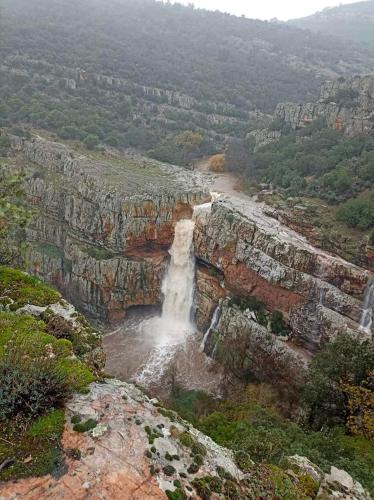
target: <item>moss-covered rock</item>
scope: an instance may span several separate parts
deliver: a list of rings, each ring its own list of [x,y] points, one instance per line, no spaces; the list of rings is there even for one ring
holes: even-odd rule
[[[0,480],[14,479],[22,477],[43,475],[54,471],[64,465],[59,443],[63,431],[65,417],[63,407],[66,400],[74,392],[87,392],[89,384],[96,380],[96,373],[102,368],[104,360],[100,355],[102,351],[100,337],[84,318],[79,316],[71,305],[62,300],[59,293],[32,277],[20,271],[0,266],[0,424],[1,430],[0,451]]]
[[[65,416],[63,410],[56,410],[42,416],[37,419],[24,430],[25,422],[21,420],[15,421],[1,422],[0,459],[0,464],[10,459],[9,465],[0,471],[0,480],[8,480],[31,476],[41,476],[55,471],[63,467],[63,457],[61,451],[59,442],[61,438],[64,427]]]
[[[13,301],[9,308],[12,310],[16,310],[23,306],[30,304],[37,306],[46,306],[57,302],[61,299],[61,295],[50,287],[44,284],[39,280],[19,270],[0,266],[0,296],[3,300],[5,297]]]

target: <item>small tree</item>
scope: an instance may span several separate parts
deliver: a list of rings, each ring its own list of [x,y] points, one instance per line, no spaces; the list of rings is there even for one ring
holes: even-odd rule
[[[85,137],[84,141],[83,141],[87,148],[91,150],[98,146],[99,142],[99,137],[91,134]]]
[[[223,154],[218,154],[213,156],[212,156],[209,162],[209,170],[213,172],[224,172],[225,170],[225,155]]]
[[[374,345],[369,342],[362,342],[345,334],[338,336],[336,340],[324,348],[311,362],[307,380],[303,390],[303,398],[309,413],[309,423],[317,429],[326,424],[331,425],[346,423],[349,416],[349,410],[347,403],[353,387],[362,387],[374,368]],[[349,387],[349,392],[345,389]]]

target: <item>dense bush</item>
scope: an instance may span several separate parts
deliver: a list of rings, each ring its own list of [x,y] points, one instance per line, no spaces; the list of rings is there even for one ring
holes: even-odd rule
[[[271,330],[274,334],[279,335],[287,335],[290,333],[290,329],[284,319],[283,313],[279,311],[273,311],[270,318],[270,322]]]
[[[346,435],[343,428],[326,429],[316,432],[300,426],[282,417],[276,407],[279,400],[277,395],[264,385],[248,385],[246,391],[241,390],[230,400],[218,401],[195,391],[184,391],[180,389],[174,393],[170,403],[174,409],[178,409],[182,417],[190,420],[193,413],[193,424],[221,445],[236,451],[236,456],[239,465],[246,467],[245,457],[249,457],[257,462],[283,466],[285,457],[297,454],[307,457],[326,471],[333,465],[346,470],[374,493],[374,484],[372,472],[374,465],[374,445],[368,440],[362,437],[353,437]],[[193,405],[188,405],[189,400]]]
[[[337,219],[345,223],[351,227],[356,227],[363,230],[373,228],[374,226],[374,193],[372,192],[369,197],[349,200],[340,207],[337,212]]]
[[[254,161],[249,147],[246,141],[242,140],[231,140],[228,145],[225,156],[225,161],[226,169],[231,172],[234,172],[241,175],[250,175],[253,173]]]
[[[99,145],[100,141],[99,137],[97,135],[89,134],[83,141],[83,142],[86,146],[89,149],[93,149],[97,146]]]
[[[308,378],[303,390],[303,396],[309,415],[309,424],[317,429],[324,425],[346,425],[349,412],[347,405],[348,397],[346,388],[363,387],[374,367],[374,345],[367,341],[361,342],[347,335],[339,335],[335,341],[327,345],[312,361],[308,374]]]
[[[216,172],[220,173],[225,171],[226,162],[225,161],[225,155],[221,154],[217,154],[212,157],[209,162],[209,170],[212,172]]]
[[[173,164],[188,165],[195,158],[203,155],[206,150],[206,145],[203,136],[199,133],[194,132],[191,130],[186,130],[186,131],[169,138],[163,143],[148,152],[149,156],[160,161]]]
[[[14,417],[21,416],[33,419],[51,409],[61,407],[71,392],[67,379],[57,368],[56,361],[51,358],[47,348],[45,354],[34,358],[29,356],[24,346],[9,341],[5,347],[5,354],[0,357],[0,421]]]

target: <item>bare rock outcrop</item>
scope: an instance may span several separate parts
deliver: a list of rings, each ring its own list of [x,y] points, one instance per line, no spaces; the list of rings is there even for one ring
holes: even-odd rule
[[[216,268],[222,275],[222,280],[227,295],[244,297],[252,295],[263,302],[270,311],[281,310],[288,319],[293,332],[293,340],[314,353],[323,343],[344,331],[354,334],[358,334],[362,308],[362,298],[371,279],[371,272],[315,248],[302,237],[276,220],[265,215],[260,205],[253,202],[224,198],[213,203],[210,214],[197,215],[195,234],[195,247],[198,258]],[[365,336],[365,332],[360,332],[360,336]]]
[[[281,136],[281,128],[286,127],[296,130],[307,126],[317,119],[323,119],[329,128],[343,131],[346,135],[350,136],[371,131],[374,127],[374,75],[356,76],[350,79],[340,79],[327,81],[322,84],[318,101],[306,103],[279,103],[274,114],[274,126],[280,127],[274,130],[266,129],[253,131],[249,135],[255,142],[257,148],[279,140]]]
[[[193,206],[210,198],[202,175],[130,154],[107,161],[100,161],[76,152],[63,145],[38,138],[27,140],[14,137],[12,141],[14,150],[24,155],[27,164],[25,191],[30,204],[36,212],[27,230],[29,271],[56,285],[77,306],[91,316],[106,320],[121,320],[127,309],[133,305],[160,304],[160,283],[168,256],[167,251],[173,239],[175,222],[180,219],[191,217]]]
[[[192,427],[175,413],[161,407],[156,400],[151,400],[134,386],[115,380],[108,380],[104,383],[93,383],[88,394],[74,396],[67,406],[67,422],[62,444],[67,468],[65,474],[58,478],[49,476],[21,480],[15,483],[0,484],[0,499],[67,498],[139,499],[166,498],[165,491],[173,492],[182,491],[187,487],[196,494],[193,480],[203,477],[215,477],[218,484],[223,484],[217,470],[229,474],[240,490],[240,482],[245,476],[235,464],[232,452],[219,446],[209,438]],[[74,422],[78,420],[83,424],[91,419],[93,427],[89,432],[77,432]],[[199,453],[199,465],[195,464],[196,449]],[[178,481],[180,486],[176,486],[174,481]]]
[[[216,327],[207,340],[205,351],[212,356],[238,377],[243,379],[250,374],[254,374],[258,380],[277,386],[280,390],[282,385],[289,391],[297,391],[302,384],[306,368],[306,360],[297,349],[293,349],[289,344],[270,333],[266,327],[259,324],[255,319],[255,315],[250,311],[242,311],[235,307],[231,307],[227,300],[220,304],[220,318]]]
[[[246,472],[241,471],[236,464],[233,452],[218,445],[182,419],[175,413],[162,407],[156,400],[151,400],[134,386],[115,380],[107,380],[106,383],[92,383],[88,394],[74,396],[67,406],[65,430],[62,441],[62,451],[65,463],[63,470],[57,475],[29,478],[7,483],[0,483],[0,500],[7,500],[65,498],[83,499],[90,498],[132,500],[178,498],[186,498],[187,493],[194,498],[256,498],[263,482],[267,489],[270,485],[269,497],[273,498],[280,481],[287,481],[288,487],[292,486],[293,498],[310,498],[297,488],[301,477],[306,478],[319,490],[317,498],[326,499],[342,498],[340,499],[370,500],[370,494],[347,473],[332,467],[330,474],[325,474],[305,457],[295,456],[287,458],[291,469],[283,472],[280,468],[269,483],[269,474],[275,467],[264,464],[254,464],[248,456],[246,463]],[[84,426],[88,421],[91,425],[83,432]]]

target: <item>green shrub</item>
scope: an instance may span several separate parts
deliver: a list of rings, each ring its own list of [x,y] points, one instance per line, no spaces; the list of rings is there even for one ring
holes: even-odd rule
[[[210,410],[214,408],[215,400],[203,391],[187,390],[179,387],[175,387],[171,395],[169,403],[173,409],[184,419],[196,425],[199,417],[207,414]]]
[[[290,333],[290,329],[284,320],[283,313],[279,311],[274,311],[272,312],[270,320],[271,330],[273,334],[285,336],[289,334]]]
[[[2,266],[0,266],[0,295],[8,297],[15,301],[14,310],[27,304],[31,304],[39,306],[46,306],[58,302],[61,297],[59,293],[36,278],[29,275],[18,270]]]
[[[87,366],[82,362],[76,359],[68,358],[64,358],[58,363],[57,370],[60,375],[66,380],[73,391],[80,392],[84,393],[88,391],[88,385],[95,381],[96,378]]]
[[[57,436],[61,435],[64,429],[65,419],[65,415],[63,410],[56,410],[40,417],[35,421],[33,422],[28,431],[28,435],[35,437],[42,437],[46,435],[53,435]]]
[[[195,474],[199,471],[200,467],[200,466],[195,463],[193,463],[188,467],[187,472],[190,474]]]
[[[35,357],[30,357],[23,344],[9,342],[4,348],[5,354],[0,355],[0,420],[21,415],[28,418],[32,418],[55,407],[61,407],[71,393],[71,388],[65,377],[58,371],[55,359],[50,358],[48,352]]]
[[[171,476],[175,474],[176,470],[172,465],[168,465],[164,467],[163,466],[163,471],[166,476]]]
[[[99,137],[96,135],[91,134],[87,136],[86,137],[83,141],[87,148],[91,150],[98,146],[100,142]]]
[[[144,429],[148,437],[149,444],[153,445],[155,440],[155,439],[159,438],[163,436],[158,430],[154,428],[152,430],[149,426],[145,426]]]
[[[166,490],[165,493],[168,499],[169,500],[186,500],[187,496],[184,491],[180,488],[177,488],[177,489],[173,491],[169,490]]]
[[[61,410],[56,410],[42,416],[30,424],[30,423],[21,418],[13,419],[1,422],[0,459],[0,464],[11,457],[14,459],[10,465],[0,471],[0,481],[32,476],[43,476],[49,473],[55,472],[61,468],[63,464],[60,441],[64,427],[64,412]]]
[[[349,200],[338,209],[337,214],[337,220],[345,223],[349,226],[365,230],[374,227],[374,197],[372,193],[368,198],[360,198]]]
[[[315,428],[319,428],[323,425],[345,425],[347,416],[347,396],[344,389],[344,385],[359,386],[368,378],[370,373],[374,368],[374,345],[370,342],[362,342],[347,335],[339,335],[335,341],[327,345],[324,350],[320,351],[311,362],[307,380],[303,390],[303,399],[309,411],[309,421]]]
[[[87,420],[87,421],[74,424],[73,429],[76,432],[83,433],[93,429],[97,426],[97,421],[93,419],[92,419]]]

